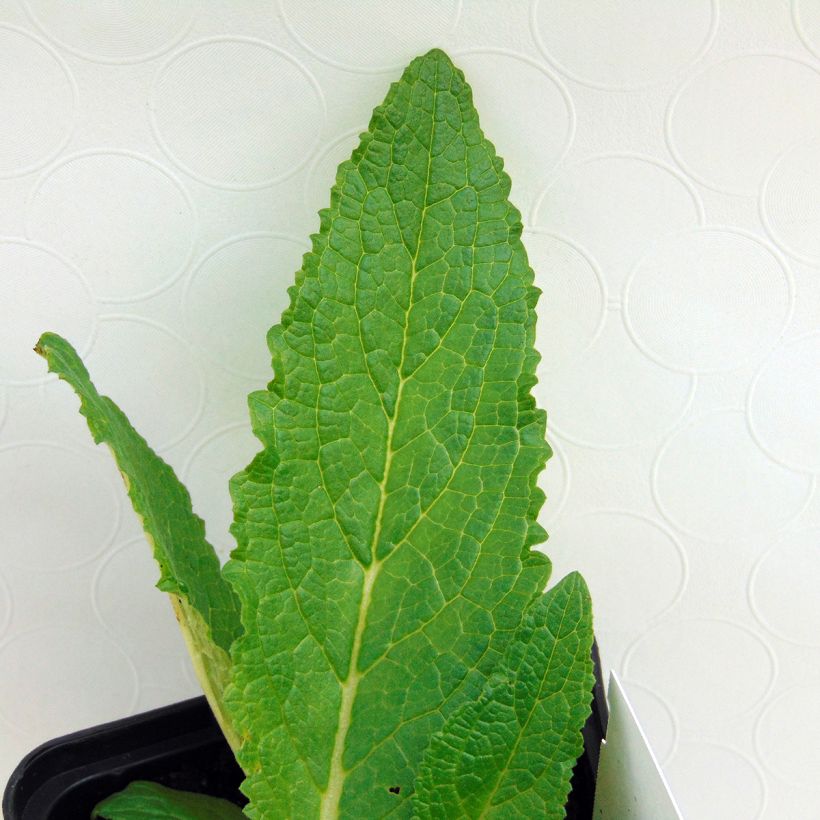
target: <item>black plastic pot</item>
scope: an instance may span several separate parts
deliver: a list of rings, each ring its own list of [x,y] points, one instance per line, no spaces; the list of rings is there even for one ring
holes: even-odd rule
[[[13,772],[4,792],[2,807],[4,820],[85,820],[96,803],[137,779],[155,781],[171,787],[223,797],[241,806],[247,801],[238,791],[243,775],[220,731],[203,696],[68,735],[45,743],[27,755]],[[575,766],[567,809],[567,820],[591,820],[600,744],[605,734],[608,716],[597,648],[593,646],[596,678],[592,712],[584,729],[585,750]]]

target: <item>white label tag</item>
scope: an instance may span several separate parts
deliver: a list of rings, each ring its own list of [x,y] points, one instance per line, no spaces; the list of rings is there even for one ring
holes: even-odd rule
[[[609,718],[606,741],[602,744],[597,779],[594,812],[594,820],[683,820],[682,816],[652,750],[623,689],[615,674],[611,672],[608,686]]]

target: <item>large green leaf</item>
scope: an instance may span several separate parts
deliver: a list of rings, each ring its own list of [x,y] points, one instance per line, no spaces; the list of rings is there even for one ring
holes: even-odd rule
[[[197,793],[171,789],[158,784],[145,781],[134,781],[123,790],[101,801],[92,811],[92,819],[123,820],[247,820],[240,808],[226,800]]]
[[[244,634],[233,647],[234,670],[225,703],[244,742],[237,756],[245,771],[250,818],[408,817],[415,778],[427,743],[453,710],[481,693],[530,602],[546,585],[550,563],[530,547],[545,537],[535,518],[544,498],[535,481],[550,452],[544,439],[545,417],[530,395],[538,355],[533,348],[537,292],[522,243],[520,215],[508,200],[510,182],[493,147],[483,136],[467,82],[444,53],[436,50],[413,61],[376,111],[351,160],[341,164],[328,208],[291,293],[291,305],[269,335],[275,378],[266,390],[250,395],[251,422],[265,449],[232,482],[238,547],[224,571],[241,598]]]
[[[424,757],[414,800],[415,815],[420,818],[510,818],[556,820],[563,818],[574,763],[584,748],[579,728],[588,716],[593,684],[591,606],[588,591],[582,577],[574,572],[529,605],[520,627],[480,698],[463,705],[449,717],[442,730],[435,735]]]
[[[190,496],[173,471],[133,428],[120,408],[109,398],[98,393],[74,348],[64,339],[53,333],[45,333],[34,349],[47,360],[49,369],[70,384],[80,398],[82,413],[86,418],[94,440],[109,446],[119,467],[135,510],[140,517],[160,568],[159,589],[169,593],[200,680],[226,736],[235,747],[238,742],[222,710],[221,697],[227,681],[230,663],[228,654],[231,644],[241,631],[238,599],[221,574],[219,561],[214,549],[206,540],[203,521],[193,513]]]

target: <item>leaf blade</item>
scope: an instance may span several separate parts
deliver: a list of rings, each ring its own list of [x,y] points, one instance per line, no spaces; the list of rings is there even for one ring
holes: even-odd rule
[[[95,806],[91,816],[92,820],[154,820],[161,818],[168,820],[246,820],[246,816],[239,807],[227,800],[198,793],[172,789],[156,783],[145,781],[134,781],[121,791],[106,798]]]
[[[56,334],[44,333],[34,350],[47,360],[48,368],[71,386],[79,397],[81,413],[85,416],[95,442],[108,444],[122,475],[135,511],[140,518],[160,569],[158,588],[169,594],[200,679],[217,717],[232,745],[239,745],[224,715],[220,701],[227,680],[230,663],[228,654],[231,644],[241,631],[238,599],[222,576],[217,555],[206,539],[203,521],[193,512],[190,496],[169,465],[162,460],[132,426],[122,411],[110,398],[99,394],[78,354],[66,340]]]
[[[265,448],[232,482],[238,547],[225,571],[241,598],[245,633],[235,646],[234,676],[227,703],[246,740],[238,756],[249,777],[243,788],[251,798],[248,816],[407,816],[416,768],[430,735],[461,700],[477,694],[503,652],[526,605],[546,584],[550,563],[528,548],[544,536],[534,519],[544,499],[534,482],[550,451],[544,440],[545,416],[530,396],[537,356],[533,347],[536,291],[521,240],[520,215],[508,201],[509,181],[492,146],[483,136],[464,76],[437,50],[413,61],[376,112],[351,160],[341,165],[328,208],[292,289],[290,306],[268,336],[276,378],[266,389],[250,396],[252,426]]]
[[[589,713],[594,677],[590,653],[593,639],[590,597],[582,577],[573,572],[530,605],[503,661],[480,698],[457,709],[433,739],[424,757],[414,798],[415,815],[422,820],[453,817],[478,818],[563,818],[573,766],[584,748],[581,729]]]
[[[34,350],[46,359],[49,368],[74,389],[81,401],[81,412],[85,416],[96,443],[106,443],[112,451],[125,481],[134,507],[152,541],[161,574],[157,587],[170,594],[188,598],[208,625],[215,643],[227,651],[239,631],[238,603],[234,594],[221,576],[218,559],[213,547],[206,541],[204,523],[193,511],[189,494],[168,465],[156,454],[130,424],[122,411],[111,399],[98,393],[85,367],[73,347],[58,334],[44,333]]]

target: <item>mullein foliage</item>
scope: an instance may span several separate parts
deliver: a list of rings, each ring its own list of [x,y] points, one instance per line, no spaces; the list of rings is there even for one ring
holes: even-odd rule
[[[107,397],[100,397],[70,344],[48,333],[37,348],[78,393],[95,439],[111,446],[163,572],[160,587],[171,594],[206,693],[244,771],[249,818],[504,817],[561,817],[590,702],[592,625],[588,591],[576,573],[546,592],[550,562],[532,547],[546,538],[536,519],[544,498],[535,481],[551,452],[545,440],[546,417],[531,395],[538,358],[534,345],[537,292],[521,239],[521,216],[508,200],[510,181],[491,143],[483,136],[465,77],[442,51],[435,50],[413,61],[389,91],[349,160],[341,165],[319,228],[290,292],[290,305],[268,335],[275,379],[248,398],[252,427],[262,446],[250,465],[231,480],[237,547],[221,572],[185,489]]]

